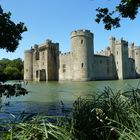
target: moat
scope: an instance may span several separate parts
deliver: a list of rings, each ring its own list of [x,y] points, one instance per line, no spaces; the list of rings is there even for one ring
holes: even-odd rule
[[[133,80],[123,80],[103,81],[81,82],[66,82],[62,81],[58,82],[30,82],[26,85],[22,85],[29,91],[29,94],[25,95],[26,96],[12,97],[7,99],[4,97],[2,97],[2,111],[14,113],[26,112],[29,113],[47,113],[52,115],[56,115],[60,113],[61,101],[65,104],[66,107],[70,107],[77,98],[89,95],[97,94],[104,90],[104,88],[108,86],[112,88],[115,91],[122,90],[122,91],[131,89],[137,87],[139,82],[140,82],[140,79],[135,79]],[[5,106],[4,103],[6,99],[10,102],[9,106]],[[9,82],[13,82],[15,81],[11,81]]]

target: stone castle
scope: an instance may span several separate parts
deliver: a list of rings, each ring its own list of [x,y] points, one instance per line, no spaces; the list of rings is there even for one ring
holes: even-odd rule
[[[110,37],[110,46],[105,49],[105,50],[100,52],[96,54],[94,52],[94,37],[93,33],[88,30],[77,30],[72,32],[71,33],[71,52],[65,53],[61,53],[59,50],[59,43],[54,43],[50,40],[46,40],[44,44],[39,45],[35,45],[29,50],[25,50],[24,55],[25,56],[24,61],[24,79],[32,81],[48,81],[67,80],[80,81],[101,80],[117,79],[140,78],[140,47],[135,46],[133,42],[128,48],[128,42],[122,39],[117,41],[114,37]]]

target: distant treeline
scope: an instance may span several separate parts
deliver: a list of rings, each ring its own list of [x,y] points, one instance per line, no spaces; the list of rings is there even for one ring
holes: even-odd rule
[[[23,66],[23,62],[21,58],[16,58],[18,59],[11,60],[4,58],[1,60],[0,61],[0,81],[4,82],[8,80],[19,80],[23,79],[23,72],[24,74]]]

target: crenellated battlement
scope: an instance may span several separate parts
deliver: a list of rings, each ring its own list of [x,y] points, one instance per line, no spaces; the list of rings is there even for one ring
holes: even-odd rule
[[[111,36],[109,38],[110,40],[114,40],[115,42],[116,38],[112,36]]]
[[[75,37],[76,36],[86,36],[92,38],[93,38],[93,34],[94,33],[90,32],[90,30],[76,30],[72,32],[71,33],[71,38]]]
[[[46,43],[39,44],[35,44],[32,50],[40,50],[47,49],[45,48],[56,50],[54,49],[59,50],[59,43],[53,43],[52,40],[48,39],[47,38]]]
[[[119,45],[117,44],[122,44],[126,46],[128,46],[128,41],[123,40],[123,38],[120,39],[115,41],[115,44]]]
[[[60,53],[60,56],[68,56],[72,53],[71,52],[68,52],[64,53]]]
[[[25,50],[24,53],[32,53],[33,51],[33,49],[29,49],[31,50]]]

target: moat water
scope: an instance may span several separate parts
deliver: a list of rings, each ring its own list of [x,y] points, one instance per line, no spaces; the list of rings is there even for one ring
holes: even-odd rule
[[[114,91],[123,90],[121,91],[128,90],[133,88],[137,88],[138,85],[140,81],[140,79],[133,79],[131,80],[123,80],[103,81],[82,82],[66,82],[62,81],[58,82],[30,82],[26,85],[23,84],[23,87],[27,89],[29,92],[28,94],[24,96],[12,97],[10,98],[2,97],[2,106],[1,110],[5,112],[18,113],[24,112],[29,113],[45,113],[49,115],[59,115],[61,111],[60,109],[63,101],[66,108],[71,107],[73,103],[78,97],[82,97],[90,95],[97,94],[104,90],[105,87],[111,87]],[[8,100],[10,104],[7,107],[5,104],[6,101]],[[15,81],[11,81],[9,82],[13,82]]]

